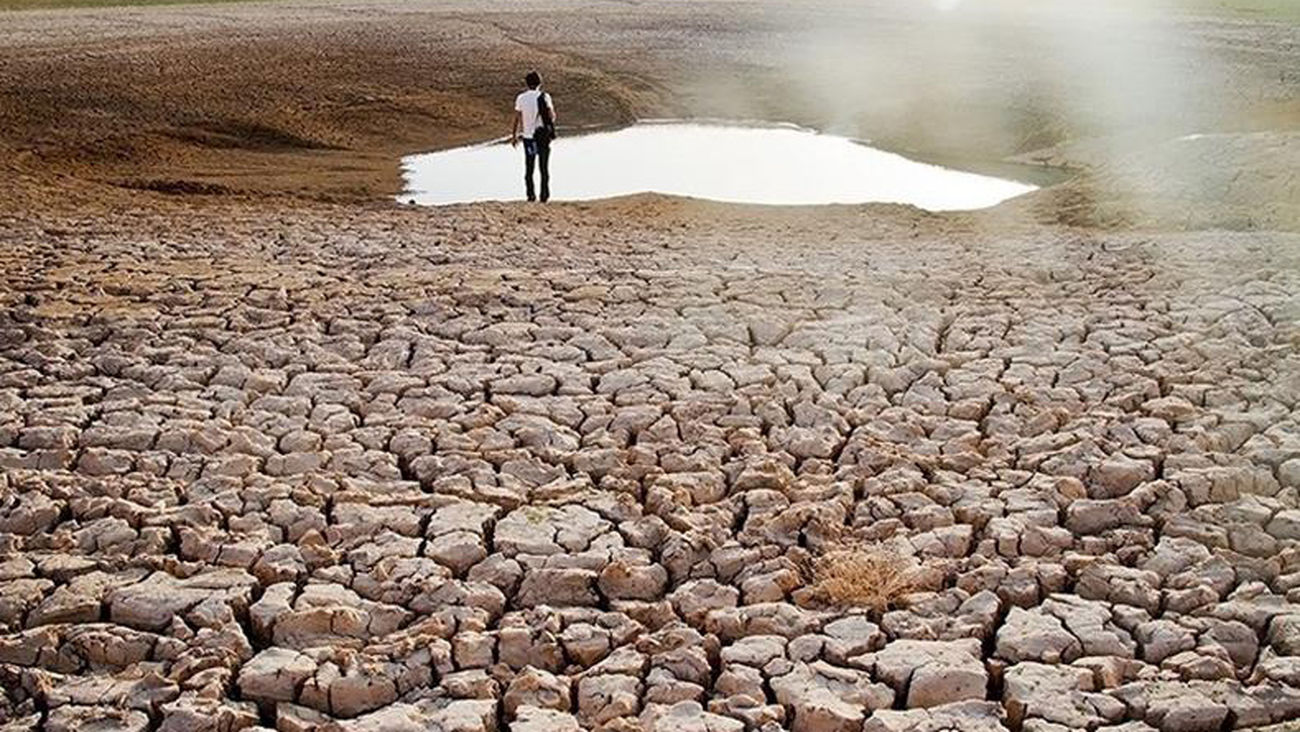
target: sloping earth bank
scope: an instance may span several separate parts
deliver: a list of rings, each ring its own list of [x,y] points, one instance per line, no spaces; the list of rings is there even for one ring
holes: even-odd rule
[[[509,104],[526,68],[544,71],[567,126],[608,125],[649,117],[701,116],[792,121],[944,160],[984,165],[1010,156],[1087,168],[1130,162],[1134,153],[1188,134],[1294,131],[1300,126],[1300,28],[1265,17],[1219,17],[1147,3],[969,2],[943,13],[931,2],[749,2],[631,3],[486,0],[478,3],[312,2],[6,13],[0,31],[0,159],[3,191],[55,175],[56,186],[29,205],[62,203],[69,178],[110,184],[95,195],[123,192],[288,194],[335,200],[368,200],[398,192],[398,155],[503,135],[508,130]],[[1256,144],[1249,157],[1198,149],[1183,169],[1152,163],[1124,177],[1140,179],[1131,186],[1107,182],[1087,198],[1108,209],[1146,191],[1152,170],[1164,193],[1191,191],[1213,211],[1217,191],[1196,190],[1196,182],[1269,159],[1285,174],[1295,151]],[[1268,194],[1297,203],[1294,184]],[[1069,221],[1087,223],[1074,200]]]

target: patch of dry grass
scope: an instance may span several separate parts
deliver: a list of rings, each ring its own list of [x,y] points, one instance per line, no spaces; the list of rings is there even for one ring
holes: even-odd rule
[[[889,552],[859,548],[846,548],[829,552],[814,560],[812,568],[813,588],[819,600],[831,606],[863,608],[882,613],[896,604],[900,598],[913,590],[909,568],[902,558]]]

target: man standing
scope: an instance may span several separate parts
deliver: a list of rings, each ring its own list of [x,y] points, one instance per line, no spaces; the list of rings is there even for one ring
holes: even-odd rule
[[[550,96],[541,89],[541,78],[537,72],[531,71],[525,77],[527,89],[518,95],[515,102],[515,112],[511,138],[511,146],[517,146],[522,132],[525,155],[525,179],[527,199],[531,201],[538,200],[534,190],[533,173],[536,163],[540,168],[540,200],[545,203],[549,198],[549,163],[550,145],[554,132],[555,112]]]

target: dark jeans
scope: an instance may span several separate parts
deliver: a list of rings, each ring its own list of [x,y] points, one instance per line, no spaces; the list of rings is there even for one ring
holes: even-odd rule
[[[540,201],[545,202],[550,198],[549,183],[549,157],[550,153],[549,142],[540,143],[532,139],[523,139],[525,155],[525,174],[526,194],[529,201],[537,200],[534,187],[533,176],[535,163],[539,163],[540,171]]]

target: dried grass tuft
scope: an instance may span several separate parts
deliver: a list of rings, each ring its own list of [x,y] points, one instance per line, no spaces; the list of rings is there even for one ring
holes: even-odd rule
[[[884,551],[853,548],[831,551],[816,559],[813,566],[814,590],[821,601],[831,606],[863,608],[878,612],[883,612],[896,605],[899,599],[914,590],[908,566],[901,557]]]

